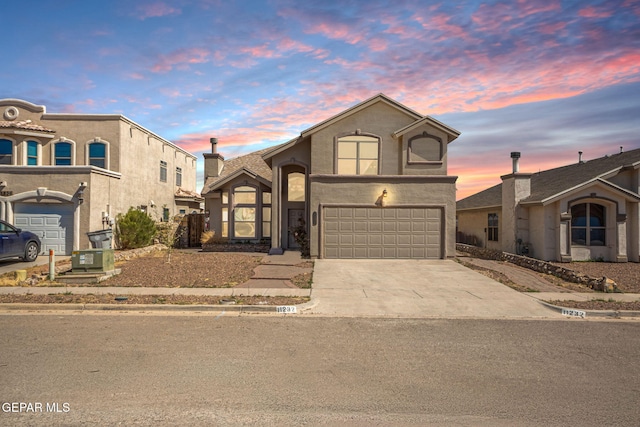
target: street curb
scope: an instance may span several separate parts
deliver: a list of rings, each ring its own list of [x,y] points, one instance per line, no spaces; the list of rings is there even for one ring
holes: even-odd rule
[[[640,318],[640,311],[624,310],[584,310],[580,309],[579,311],[585,312],[585,318],[590,317],[606,318],[607,317],[615,318],[628,317],[633,318],[637,317]],[[573,309],[569,307],[557,306],[541,300],[536,300],[540,303],[546,307],[552,310],[562,313],[563,310],[579,310],[577,309]]]
[[[224,304],[212,305],[200,305],[192,304],[188,305],[172,304],[69,304],[61,303],[41,304],[19,303],[6,303],[0,305],[0,311],[4,310],[11,311],[108,311],[115,312],[138,311],[186,311],[190,312],[207,311],[257,312],[271,312],[276,313],[276,309],[277,305],[228,305]],[[298,310],[310,302],[295,306]]]

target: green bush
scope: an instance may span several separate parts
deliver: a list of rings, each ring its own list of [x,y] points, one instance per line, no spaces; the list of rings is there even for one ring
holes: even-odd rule
[[[150,245],[156,233],[156,227],[155,223],[149,215],[135,208],[131,207],[125,215],[118,214],[116,218],[116,227],[115,234],[119,248],[124,249],[131,249],[144,247]]]

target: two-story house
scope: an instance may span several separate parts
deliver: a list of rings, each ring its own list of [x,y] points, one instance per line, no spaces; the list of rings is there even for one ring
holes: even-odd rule
[[[87,114],[47,113],[45,107],[14,99],[2,99],[0,105],[0,218],[41,235],[42,252],[53,249],[59,254],[70,254],[72,250],[90,248],[91,244],[85,233],[106,228],[117,214],[124,213],[131,207],[145,210],[158,220],[167,220],[175,214],[197,211],[202,200],[195,190],[197,157],[119,114]]]
[[[286,143],[227,161],[217,152],[216,139],[212,137],[212,152],[205,154],[205,184],[202,191],[206,209],[210,215],[210,227],[220,237],[235,241],[257,241],[271,239],[271,254],[297,247],[291,228],[303,226],[309,236],[310,256],[321,258],[431,258],[438,259],[455,256],[455,184],[457,177],[447,175],[447,145],[459,136],[458,131],[428,116],[424,116],[384,95],[379,94],[301,132],[299,136]]]

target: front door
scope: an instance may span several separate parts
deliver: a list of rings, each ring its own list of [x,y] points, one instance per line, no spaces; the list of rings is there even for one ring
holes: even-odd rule
[[[304,225],[304,209],[288,209],[288,223],[287,227],[288,235],[288,248],[299,248],[299,245],[295,242],[294,234],[291,229],[300,225]]]

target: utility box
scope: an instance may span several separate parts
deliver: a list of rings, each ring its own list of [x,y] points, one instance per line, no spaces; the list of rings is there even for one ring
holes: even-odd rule
[[[107,272],[115,270],[114,253],[114,249],[89,249],[85,250],[73,251],[71,259],[72,263],[72,273],[85,272]]]

